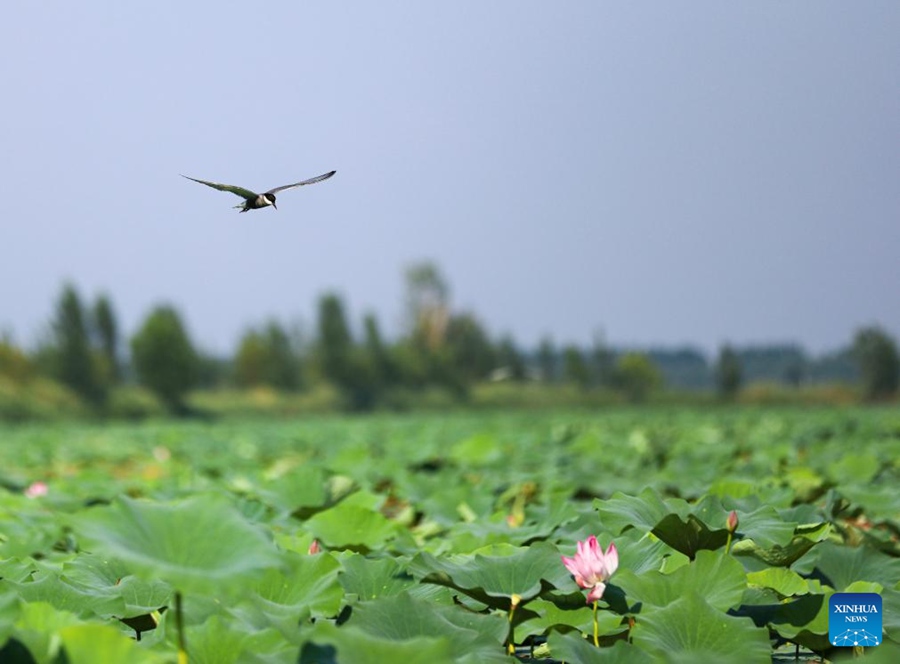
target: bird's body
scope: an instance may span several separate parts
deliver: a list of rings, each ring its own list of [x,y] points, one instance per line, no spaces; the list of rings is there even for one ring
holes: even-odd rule
[[[244,199],[242,204],[235,206],[241,213],[251,210],[260,209],[271,206],[277,209],[276,202],[276,193],[298,187],[323,181],[333,176],[337,172],[333,170],[327,173],[299,182],[274,188],[260,194],[238,186],[223,184],[197,179],[182,175],[187,179],[200,183],[218,190],[230,192]]]

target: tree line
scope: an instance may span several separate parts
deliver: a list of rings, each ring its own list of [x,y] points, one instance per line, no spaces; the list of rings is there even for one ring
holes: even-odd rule
[[[789,385],[825,378],[857,381],[867,399],[882,399],[897,392],[900,370],[896,343],[886,332],[873,326],[858,331],[849,349],[812,361],[796,346],[739,349],[723,344],[713,364],[694,349],[634,351],[612,349],[599,335],[588,349],[573,344],[557,347],[549,337],[527,352],[508,334],[493,339],[475,313],[452,310],[447,281],[432,262],[411,265],[405,272],[406,324],[400,338],[386,340],[375,313],[364,314],[360,333],[354,334],[342,298],[336,293],[324,293],[318,300],[314,334],[305,336],[276,319],[246,330],[231,358],[215,358],[197,349],[179,312],[171,305],[156,305],[125,344],[110,297],[101,294],[92,302],[85,302],[74,285],[66,283],[57,301],[47,337],[29,354],[14,345],[9,338],[0,338],[0,377],[20,383],[40,374],[58,381],[101,412],[112,390],[121,385],[137,383],[151,391],[173,413],[187,413],[186,396],[194,388],[265,387],[296,393],[326,382],[336,388],[350,411],[389,407],[398,394],[439,388],[463,403],[473,385],[485,381],[568,383],[585,390],[602,389],[619,392],[631,401],[640,402],[661,387],[715,389],[722,399],[733,399],[748,381],[773,380]]]

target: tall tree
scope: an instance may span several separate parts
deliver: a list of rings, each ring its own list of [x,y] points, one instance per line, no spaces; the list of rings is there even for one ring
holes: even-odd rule
[[[172,306],[162,305],[153,309],[131,341],[132,358],[140,382],[154,392],[171,411],[177,413],[185,413],[184,396],[196,384],[198,368],[198,356],[178,313]]]
[[[64,384],[88,401],[96,405],[102,403],[106,396],[106,390],[93,356],[83,307],[79,296],[74,286],[66,283],[58,301],[53,326],[54,341],[53,345],[55,376]]]
[[[430,350],[435,350],[443,344],[449,320],[449,288],[447,283],[436,264],[426,261],[408,266],[405,274],[408,324],[411,337]]]
[[[582,388],[587,388],[590,382],[590,374],[582,352],[576,345],[567,345],[563,351],[563,364],[564,376],[567,381],[574,383]]]
[[[662,378],[658,368],[645,353],[629,352],[618,357],[615,372],[615,383],[626,395],[630,401],[637,403],[645,401],[652,391],[662,384]]]
[[[26,382],[34,376],[35,369],[32,363],[21,349],[14,344],[11,337],[4,333],[0,335],[0,377],[5,377],[13,381],[20,383]]]
[[[590,361],[593,377],[593,382],[602,387],[608,387],[612,385],[614,372],[615,361],[615,357],[614,353],[607,343],[605,335],[602,331],[597,331],[594,336],[593,346],[590,352]]]
[[[119,334],[117,320],[110,301],[106,295],[100,295],[95,302],[93,312],[93,322],[96,333],[98,346],[105,363],[107,372],[111,382],[116,383],[121,379],[121,371],[118,350]]]
[[[284,327],[277,320],[271,320],[266,326],[263,332],[263,337],[266,349],[264,374],[267,382],[275,388],[285,390],[297,390],[300,385],[300,377],[299,358],[293,347],[290,336]]]
[[[730,345],[726,344],[720,348],[715,370],[717,390],[720,396],[725,399],[730,400],[734,399],[740,389],[742,380],[742,369],[740,359],[734,349]]]
[[[371,365],[372,376],[379,390],[397,380],[396,372],[388,349],[384,343],[377,318],[374,313],[369,313],[363,318],[364,336],[364,349],[367,363]]]
[[[501,368],[506,370],[510,379],[516,381],[523,381],[526,377],[526,368],[524,359],[520,350],[511,336],[505,335],[499,340],[496,350],[496,364]]]
[[[346,318],[342,301],[338,295],[329,292],[320,298],[318,308],[318,342],[317,349],[319,364],[323,377],[339,386],[348,387],[353,381],[353,342]]]
[[[467,313],[451,316],[448,322],[446,334],[446,347],[449,352],[447,358],[452,363],[453,373],[458,374],[461,379],[467,382],[482,380],[486,378],[495,366],[495,354],[489,338],[482,325],[474,315]]]
[[[853,348],[859,367],[864,395],[867,400],[874,400],[884,398],[897,392],[900,381],[900,358],[895,341],[883,330],[878,327],[868,327],[859,330],[854,337]]]
[[[235,381],[239,387],[245,388],[258,386],[265,382],[266,349],[264,340],[259,332],[251,329],[246,332],[241,339],[234,361]]]
[[[537,359],[541,380],[545,382],[551,382],[555,380],[557,376],[557,352],[552,340],[550,337],[545,337],[540,341],[537,353]]]

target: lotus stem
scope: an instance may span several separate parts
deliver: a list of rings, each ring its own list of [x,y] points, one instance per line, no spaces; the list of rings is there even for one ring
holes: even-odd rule
[[[508,633],[507,655],[511,656],[515,656],[515,649],[514,626],[513,622],[515,609],[521,601],[521,597],[517,594],[513,594],[511,597],[510,609],[508,615],[509,628]]]
[[[593,603],[593,640],[595,647],[599,647],[599,633],[598,614],[597,616],[598,608],[598,601],[595,600]]]

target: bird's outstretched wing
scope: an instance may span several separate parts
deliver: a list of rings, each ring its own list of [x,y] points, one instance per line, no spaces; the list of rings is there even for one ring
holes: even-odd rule
[[[282,186],[271,189],[266,192],[268,194],[275,194],[282,191],[305,185],[317,183],[325,180],[333,176],[337,172],[333,170],[329,172],[303,181],[292,184]]]
[[[257,198],[258,194],[242,187],[218,183],[197,179],[182,175],[182,177],[205,185],[221,191],[231,192],[245,199],[252,199]]]

